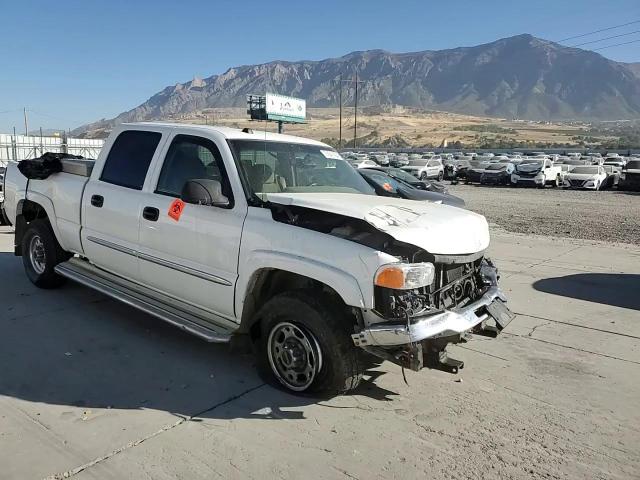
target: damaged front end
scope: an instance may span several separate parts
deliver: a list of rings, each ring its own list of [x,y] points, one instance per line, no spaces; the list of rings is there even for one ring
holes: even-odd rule
[[[379,286],[375,286],[375,308],[362,312],[363,329],[352,335],[354,344],[375,355],[407,368],[417,371],[423,368],[434,368],[455,373],[464,366],[463,362],[450,358],[446,351],[447,345],[465,342],[471,333],[495,337],[515,316],[505,305],[506,299],[498,286],[498,271],[489,259],[480,254],[463,256],[433,256],[423,253],[423,261],[427,261],[435,267],[431,284],[414,289],[397,290]]]
[[[451,207],[399,202],[372,206],[363,203],[361,217],[357,218],[355,212],[342,207],[348,215],[339,213],[341,200],[350,201],[346,205],[353,207],[357,198],[336,198],[331,204],[309,197],[300,198],[292,196],[288,205],[272,202],[269,206],[276,221],[320,232],[364,245],[394,258],[396,262],[380,265],[373,281],[373,308],[353,308],[359,321],[352,339],[355,345],[374,355],[410,369],[436,368],[456,373],[464,364],[447,356],[446,345],[465,342],[471,333],[495,337],[515,316],[505,305],[506,299],[498,285],[499,276],[496,267],[484,254],[489,242],[488,226],[484,217]],[[428,253],[432,251],[448,252],[477,252],[458,255]],[[277,196],[272,199],[284,200]]]

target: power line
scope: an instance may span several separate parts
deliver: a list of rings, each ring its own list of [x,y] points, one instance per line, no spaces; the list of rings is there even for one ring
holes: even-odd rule
[[[591,51],[596,51],[609,48],[635,43],[640,42],[640,39],[635,39],[637,40],[634,40],[622,43],[615,44],[594,49]]]
[[[579,35],[566,38],[559,40],[556,41],[557,43],[578,38],[580,38],[598,33],[619,28],[630,25],[640,23],[640,20],[636,20],[631,22],[606,28],[590,32]]]
[[[630,32],[622,34],[612,36],[599,39],[570,46],[572,47],[570,48],[596,43],[602,42],[603,41],[612,39],[626,36],[638,33],[640,33],[640,29],[636,31]]]

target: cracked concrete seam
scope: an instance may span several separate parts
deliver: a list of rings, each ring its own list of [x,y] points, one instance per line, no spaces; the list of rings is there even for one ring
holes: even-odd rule
[[[150,439],[154,438],[183,424],[218,408],[234,401],[267,385],[262,383],[216,404],[191,416],[179,417],[179,420],[135,441],[130,442],[125,445],[113,450],[107,454],[96,458],[91,461],[70,470],[60,473],[56,473],[45,477],[45,480],[58,480],[70,478],[88,469],[123,452],[139,445]]]

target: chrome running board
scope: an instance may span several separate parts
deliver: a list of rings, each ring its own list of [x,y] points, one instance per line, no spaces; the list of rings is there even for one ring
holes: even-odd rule
[[[73,258],[54,267],[57,274],[79,283],[156,317],[183,330],[202,338],[208,342],[221,343],[229,343],[233,329],[214,324],[211,319],[196,314],[187,310],[195,309],[175,299],[161,299],[159,294],[147,288],[102,270],[84,260]],[[221,322],[230,322],[221,318]],[[171,305],[166,301],[171,300]]]

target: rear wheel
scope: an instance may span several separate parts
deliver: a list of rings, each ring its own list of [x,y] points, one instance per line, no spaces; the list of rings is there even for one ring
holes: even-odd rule
[[[257,353],[261,372],[277,382],[287,390],[298,393],[344,393],[357,387],[362,377],[363,371],[362,352],[354,345],[350,335],[351,320],[343,309],[327,296],[304,290],[296,290],[275,296],[264,305],[258,314],[260,318],[260,336],[257,340]]]
[[[444,177],[444,173],[441,171],[440,171],[437,178],[438,178],[438,181],[442,181]]]
[[[38,219],[30,222],[22,240],[22,249],[23,263],[27,276],[33,284],[41,288],[54,288],[60,286],[66,280],[54,271],[55,266],[69,258],[70,254],[64,251],[59,244],[56,239],[50,225],[47,220],[42,219]]]

